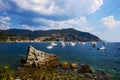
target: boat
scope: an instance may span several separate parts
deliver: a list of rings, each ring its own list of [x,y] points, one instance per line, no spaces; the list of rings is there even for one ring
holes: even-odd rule
[[[53,42],[52,41],[51,46],[56,46],[57,44]]]
[[[48,49],[52,49],[54,47],[50,45],[51,46],[47,46]]]
[[[96,47],[97,46],[97,42],[92,42],[92,47]]]
[[[72,46],[75,46],[77,44],[74,42],[70,42],[71,47]]]
[[[86,43],[84,42],[80,43],[83,45]]]
[[[97,48],[97,50],[105,50],[107,48],[104,46]]]
[[[67,45],[63,42],[61,42],[61,47],[63,47]]]

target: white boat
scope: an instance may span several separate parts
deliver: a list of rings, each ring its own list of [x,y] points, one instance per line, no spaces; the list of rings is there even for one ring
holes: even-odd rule
[[[107,48],[103,46],[99,48],[96,49],[99,50],[105,50]]]
[[[83,45],[86,43],[84,42],[80,43]]]
[[[47,46],[48,49],[52,49],[54,47],[50,45],[51,46]]]
[[[70,42],[71,47],[72,46],[75,46],[77,44],[74,42]]]
[[[52,41],[51,46],[56,46],[57,44],[53,42]]]
[[[63,42],[61,42],[61,47],[63,47],[67,45]]]

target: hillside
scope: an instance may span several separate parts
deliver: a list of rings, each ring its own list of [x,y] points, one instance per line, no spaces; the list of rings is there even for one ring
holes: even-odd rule
[[[2,33],[2,36],[1,34],[0,39],[2,39],[4,38],[5,41],[5,39],[8,40],[8,37],[11,41],[20,40],[28,40],[43,41],[100,41],[100,39],[96,36],[92,34],[85,32],[80,31],[70,28],[69,29],[53,30],[45,30],[47,31],[39,30],[33,31],[29,30],[19,29],[13,29],[5,30],[1,30],[0,33]],[[0,40],[1,41],[3,40]]]

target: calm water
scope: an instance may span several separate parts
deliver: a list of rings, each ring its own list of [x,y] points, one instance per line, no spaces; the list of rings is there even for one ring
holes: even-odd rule
[[[56,46],[52,49],[48,49],[45,47],[51,44],[49,43],[0,43],[0,65],[8,65],[14,68],[20,65],[20,59],[24,56],[26,55],[28,46],[31,45],[37,49],[43,51],[48,52],[54,54],[55,54],[60,57],[60,61],[76,62],[80,64],[88,64],[94,69],[92,70],[97,70],[101,69],[104,70],[109,73],[113,75],[112,76],[119,80],[120,78],[120,50],[116,47],[120,46],[120,43],[109,43],[105,46],[107,47],[106,50],[100,51],[95,48],[93,48],[90,42],[87,42],[87,43],[83,45],[83,44],[78,43],[77,42],[75,46],[68,46],[70,45],[63,47],[65,48],[60,47],[61,42],[60,44],[58,41],[57,46]],[[98,47],[104,44],[102,43],[98,43]]]

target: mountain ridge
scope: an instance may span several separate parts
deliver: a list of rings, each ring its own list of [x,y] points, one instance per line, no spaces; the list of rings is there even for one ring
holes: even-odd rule
[[[86,32],[79,31],[75,29],[71,28],[67,28],[69,29],[61,29],[47,30],[35,30],[35,31],[23,29],[12,29],[4,30],[0,30],[0,32],[2,32],[8,36],[6,37],[11,37],[9,38],[13,37],[17,39],[19,39],[16,37],[19,37],[21,41],[23,39],[20,38],[26,38],[24,39],[27,40],[32,40],[47,41],[101,41],[100,38],[90,33]]]

